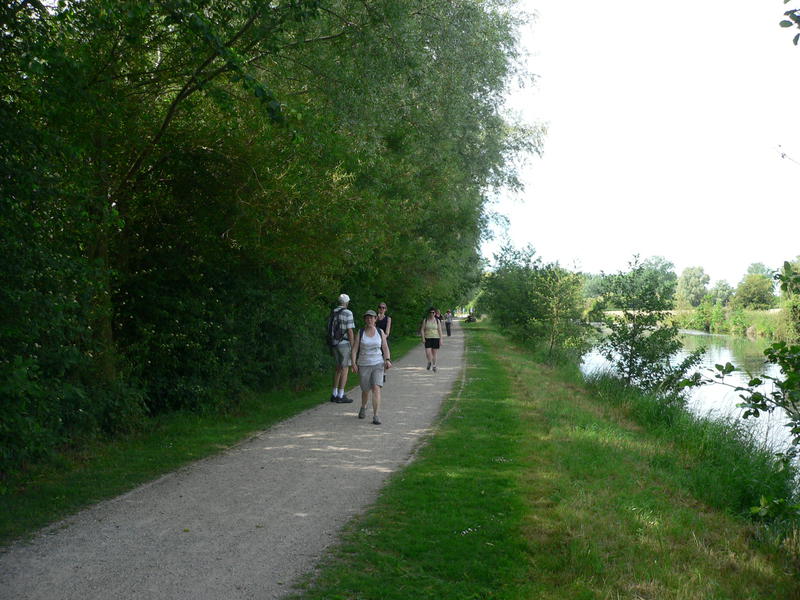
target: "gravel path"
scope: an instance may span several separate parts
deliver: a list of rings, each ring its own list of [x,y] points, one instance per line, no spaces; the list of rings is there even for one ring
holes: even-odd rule
[[[325,403],[281,423],[222,454],[195,463],[42,530],[33,540],[0,550],[0,599],[18,600],[205,599],[222,600],[279,598],[291,592],[291,582],[312,570],[327,547],[336,541],[342,525],[373,502],[388,476],[404,466],[429,431],[444,398],[463,376],[463,332],[455,322],[453,336],[444,340],[438,373],[427,371],[423,348],[418,346],[388,372],[381,413],[383,425],[372,425],[370,405],[367,420],[356,419],[361,391],[353,389],[347,394],[357,400],[352,404]],[[350,385],[358,383],[351,373]]]

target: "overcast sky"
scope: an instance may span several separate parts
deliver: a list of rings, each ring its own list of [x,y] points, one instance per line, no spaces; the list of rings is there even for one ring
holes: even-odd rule
[[[508,104],[527,121],[547,124],[543,159],[533,158],[520,174],[527,189],[517,197],[505,192],[494,209],[510,218],[509,239],[518,247],[531,243],[543,259],[590,272],[623,270],[634,254],[663,256],[675,264],[677,273],[687,266],[702,266],[713,280],[724,279],[735,286],[751,263],[761,262],[772,268],[800,254],[800,119],[796,110],[800,102],[800,49],[791,43],[795,32],[777,26],[786,7],[781,0],[675,0],[667,4],[625,0],[579,5],[558,0],[530,0],[522,3],[538,16],[522,34],[530,71],[538,75],[536,86],[515,91]],[[500,238],[484,246],[484,255],[490,259],[499,246]],[[792,158],[780,158],[779,145]]]

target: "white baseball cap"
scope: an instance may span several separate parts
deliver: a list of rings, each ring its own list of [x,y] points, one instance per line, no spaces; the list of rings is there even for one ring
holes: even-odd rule
[[[350,298],[347,294],[343,293],[339,296],[338,300],[340,304],[342,304],[349,303],[350,299]]]

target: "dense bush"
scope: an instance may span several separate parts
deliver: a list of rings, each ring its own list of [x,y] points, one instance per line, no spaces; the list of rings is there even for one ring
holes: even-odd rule
[[[505,86],[515,67],[516,22],[502,3],[357,1],[268,2],[88,0],[47,7],[40,3],[13,2],[0,23],[0,183],[2,187],[0,289],[0,474],[74,439],[136,427],[146,414],[175,409],[223,410],[235,405],[240,391],[252,386],[297,385],[328,361],[322,335],[326,313],[340,291],[349,293],[356,312],[387,300],[399,335],[415,330],[425,304],[456,304],[479,280],[478,246],[484,229],[487,189],[514,181],[508,158],[529,145],[530,133],[507,122],[498,112]]]
[[[554,264],[546,264],[536,257],[532,247],[520,250],[506,246],[497,256],[495,268],[484,277],[478,310],[486,313],[503,329],[541,352],[546,361],[577,360],[588,349],[589,327],[584,317],[583,277]]]

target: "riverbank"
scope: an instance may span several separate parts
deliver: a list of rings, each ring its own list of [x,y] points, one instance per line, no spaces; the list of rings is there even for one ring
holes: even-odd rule
[[[679,310],[672,311],[674,321],[679,328],[700,330],[710,333],[726,334],[754,339],[761,339],[790,342],[797,340],[798,331],[796,332],[785,308],[779,308],[764,310],[755,310],[735,309],[714,305],[704,304],[695,309]]]
[[[468,369],[464,387],[449,400],[437,434],[420,453],[416,462],[393,479],[371,511],[352,522],[341,544],[328,557],[319,574],[298,597],[309,599],[333,598],[561,598],[756,599],[797,598],[800,594],[800,583],[785,551],[758,541],[759,526],[701,498],[688,476],[699,468],[712,473],[720,470],[713,462],[697,465],[704,449],[699,445],[677,443],[631,418],[627,403],[611,404],[574,377],[537,364],[530,354],[483,324],[468,327]],[[724,474],[717,474],[718,484],[724,487]]]

